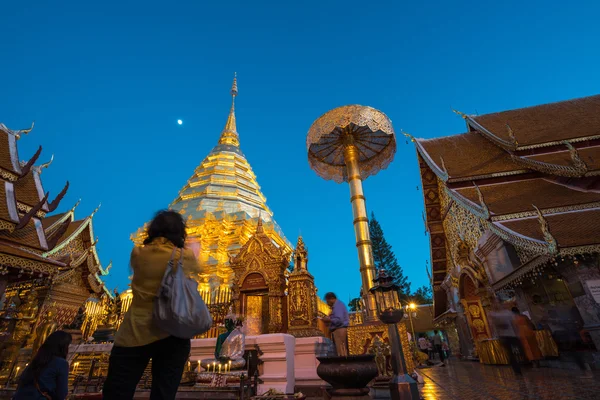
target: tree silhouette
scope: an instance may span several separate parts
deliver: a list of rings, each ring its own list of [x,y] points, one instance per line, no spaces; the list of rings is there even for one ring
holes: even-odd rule
[[[386,240],[381,226],[375,217],[374,213],[371,213],[371,218],[369,222],[369,227],[372,245],[374,262],[376,269],[385,269],[389,275],[394,277],[396,285],[400,286],[399,293],[401,298],[407,299],[410,295],[410,283],[404,275],[403,270],[399,264],[393,252],[390,244]]]
[[[429,304],[433,303],[432,291],[430,286],[424,285],[422,287],[418,288],[412,296],[412,301],[418,304]]]

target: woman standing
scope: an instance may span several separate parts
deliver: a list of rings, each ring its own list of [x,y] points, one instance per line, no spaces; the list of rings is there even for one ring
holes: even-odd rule
[[[183,251],[183,270],[188,275],[201,273],[199,264],[193,252],[184,248],[186,236],[186,227],[182,216],[174,211],[159,211],[149,225],[144,245],[133,249],[130,262],[133,272],[131,285],[133,296],[132,302],[116,335],[114,344],[110,357],[107,378],[103,388],[103,398],[107,400],[128,400],[133,398],[137,386],[151,358],[152,360],[152,375],[151,400],[174,400],[190,351],[190,339],[177,338],[161,330],[154,324],[152,319],[153,301],[161,284],[169,261],[173,258],[174,266]]]
[[[17,390],[12,400],[43,400],[47,399],[58,400],[64,400],[68,392],[68,383],[69,365],[66,359],[72,338],[69,333],[62,331],[56,331],[48,336],[45,342],[41,345],[34,358],[23,372],[20,378]]]

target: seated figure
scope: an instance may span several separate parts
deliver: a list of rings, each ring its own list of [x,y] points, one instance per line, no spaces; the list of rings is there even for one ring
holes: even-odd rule
[[[242,330],[243,323],[240,318],[230,315],[225,318],[225,326],[228,331],[218,336],[215,351],[215,358],[201,360],[201,365],[205,370],[214,369],[221,365],[221,372],[225,372],[225,366],[228,371],[234,371],[244,369],[246,362],[244,358],[245,348],[245,336]]]

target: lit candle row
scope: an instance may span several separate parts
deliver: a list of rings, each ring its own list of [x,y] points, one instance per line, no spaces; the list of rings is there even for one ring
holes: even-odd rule
[[[231,372],[231,367],[232,361],[227,362],[229,363],[223,364],[219,363],[217,366],[216,362],[212,362],[212,372],[215,373],[224,373]],[[207,372],[211,372],[211,364],[208,364]]]

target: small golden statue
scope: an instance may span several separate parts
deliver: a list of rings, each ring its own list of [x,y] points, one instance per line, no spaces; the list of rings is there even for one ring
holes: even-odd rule
[[[374,338],[369,348],[367,353],[375,355],[375,359],[380,377],[390,376],[389,371],[387,359],[391,354],[391,350],[389,345],[382,340],[378,334]]]
[[[51,334],[56,330],[58,326],[55,319],[56,313],[56,303],[53,301],[47,309],[42,321],[38,326],[35,333],[35,338],[33,342],[32,355],[34,357],[38,350],[48,337]]]

